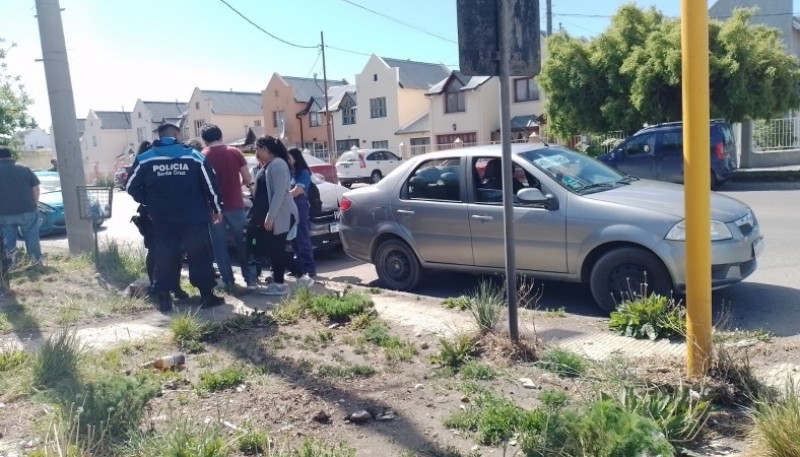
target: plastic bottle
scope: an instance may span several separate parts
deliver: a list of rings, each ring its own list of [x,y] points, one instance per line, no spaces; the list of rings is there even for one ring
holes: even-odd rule
[[[185,364],[186,360],[185,354],[180,353],[162,357],[146,363],[141,366],[144,367],[152,367],[157,369],[163,371],[174,369],[181,367]]]

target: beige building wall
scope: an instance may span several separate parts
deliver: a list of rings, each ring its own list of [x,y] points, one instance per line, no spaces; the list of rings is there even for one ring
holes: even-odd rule
[[[362,148],[371,148],[374,141],[388,141],[389,149],[399,153],[397,146],[401,140],[394,133],[401,127],[399,100],[399,72],[397,68],[391,68],[381,59],[377,56],[373,55],[368,61],[361,73],[356,75],[356,82],[358,97],[358,111],[357,124]],[[371,118],[370,111],[370,100],[385,96],[386,102],[386,117],[378,118]]]
[[[218,125],[222,131],[223,135],[223,141],[228,142],[242,138],[246,135],[248,127],[253,127],[263,123],[263,117],[256,115],[216,114],[210,101],[204,98],[202,92],[198,87],[193,92],[187,107],[186,127],[184,131],[189,131],[187,136],[184,140],[196,139],[202,141],[200,134],[200,128],[207,123],[212,123]]]
[[[120,164],[125,162],[125,154],[129,148],[134,148],[135,135],[132,129],[118,130],[103,129],[101,121],[94,112],[94,110],[90,110],[85,125],[85,130],[82,140],[82,153],[85,173],[87,182],[91,182],[95,179],[101,177],[112,177]],[[123,159],[117,158],[122,155]]]
[[[282,79],[278,73],[274,73],[262,94],[262,106],[264,111],[263,120],[264,130],[266,134],[276,137],[280,136],[281,128],[280,123],[276,126],[274,112],[282,112],[285,125],[285,144],[292,146],[300,146],[301,136],[305,139],[308,129],[305,125],[301,125],[302,121],[296,117],[297,113],[304,109],[305,104],[294,102],[294,89]]]
[[[153,132],[152,119],[152,114],[140,98],[138,99],[131,114],[131,122],[136,148],[143,141],[152,141],[157,138],[157,134]]]

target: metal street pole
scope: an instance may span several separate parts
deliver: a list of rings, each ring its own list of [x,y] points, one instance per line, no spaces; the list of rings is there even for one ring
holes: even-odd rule
[[[321,47],[322,57],[323,73],[325,108],[325,118],[326,134],[328,138],[328,151],[329,161],[332,165],[336,163],[336,154],[335,147],[333,143],[334,140],[333,135],[333,127],[329,110],[328,87],[328,83],[326,69],[324,35],[322,31],[320,32],[321,40]]]
[[[36,8],[45,74],[48,91],[59,174],[61,181],[69,248],[73,255],[93,250],[93,233],[90,220],[81,220],[80,216],[77,187],[86,183],[77,129],[76,114],[63,28],[59,0],[36,0]]]
[[[690,377],[703,376],[708,370],[712,356],[711,261],[710,219],[710,158],[708,153],[710,145],[709,57],[708,14],[706,2],[694,0],[682,0],[681,32],[682,36],[682,76],[684,155],[686,178],[685,182],[687,299],[687,370]]]
[[[548,37],[552,35],[552,0],[546,0],[546,34]]]
[[[505,239],[505,257],[506,281],[509,321],[509,332],[511,340],[515,342],[519,340],[518,318],[518,303],[515,252],[513,184],[512,178],[513,170],[511,150],[510,127],[510,90],[509,86],[510,62],[511,7],[510,0],[498,0],[498,33],[499,53],[498,57],[500,90],[500,126],[502,150],[502,181]]]

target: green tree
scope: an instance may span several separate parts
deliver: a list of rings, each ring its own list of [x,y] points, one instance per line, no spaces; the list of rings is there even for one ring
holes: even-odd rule
[[[548,41],[549,59],[544,63],[539,81],[548,98],[546,109],[551,131],[563,137],[586,133],[601,133],[618,130],[634,132],[646,124],[682,120],[681,57],[681,33],[679,20],[666,18],[654,8],[643,10],[630,3],[621,7],[614,16],[609,29],[592,40],[576,39],[563,32],[553,36]],[[800,60],[786,52],[779,30],[760,25],[749,24],[755,9],[738,9],[726,22],[712,21],[709,25],[710,116],[736,122],[749,118],[770,118],[800,106]]]
[[[5,46],[6,41],[0,36],[0,144],[5,145],[16,146],[14,133],[35,124],[29,116],[27,110],[32,101],[25,91],[20,78],[9,73],[5,59],[9,50],[16,45]]]

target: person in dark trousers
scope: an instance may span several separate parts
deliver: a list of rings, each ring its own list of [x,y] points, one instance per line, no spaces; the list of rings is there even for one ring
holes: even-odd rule
[[[292,187],[291,192],[298,210],[297,236],[292,240],[292,245],[295,255],[295,273],[298,277],[298,282],[307,286],[313,285],[312,277],[316,276],[316,269],[310,232],[311,228],[310,214],[311,208],[307,192],[311,185],[311,172],[299,148],[290,148],[288,152],[288,159],[292,174]]]
[[[271,259],[273,274],[273,282],[260,292],[265,295],[285,295],[288,291],[288,287],[284,282],[284,275],[292,260],[286,250],[287,240],[296,228],[297,208],[291,194],[291,173],[288,163],[288,153],[281,141],[271,136],[257,138],[256,145],[256,154],[259,162],[264,164],[256,177],[253,207],[248,225],[248,231],[252,231],[250,239],[261,240]],[[255,277],[256,266],[247,266],[245,273],[245,279]]]
[[[42,255],[40,243],[39,232],[41,222],[37,205],[40,192],[38,177],[27,167],[15,163],[11,148],[0,146],[0,232],[3,236],[6,255],[13,263],[16,253],[17,235],[20,231],[25,242],[26,254],[36,263],[40,262]]]
[[[146,250],[146,269],[150,286],[150,293],[153,293],[155,261],[155,247],[153,227],[147,208],[144,204],[140,204],[137,209],[137,213],[131,220],[137,227],[143,238],[143,243]],[[178,285],[177,289],[173,290],[174,297],[178,300],[186,300],[190,296]],[[140,143],[137,152],[137,156],[149,150],[153,146],[150,141],[145,140]]]
[[[154,291],[160,311],[172,310],[172,299],[170,292],[179,287],[182,250],[187,252],[190,282],[201,291],[200,305],[202,309],[224,304],[224,299],[212,293],[216,283],[213,265],[213,255],[208,226],[209,222],[219,223],[222,209],[215,174],[199,152],[185,146],[179,142],[180,129],[175,124],[165,123],[158,127],[159,139],[153,143],[153,148],[136,157],[126,191],[138,202],[145,205],[152,221],[155,246]]]
[[[216,124],[206,124],[201,129],[201,136],[206,146],[202,151],[206,161],[210,164],[217,177],[221,194],[223,223],[211,225],[211,235],[215,258],[220,275],[227,288],[233,288],[235,280],[231,260],[228,250],[228,237],[233,236],[235,240],[235,250],[238,259],[241,255],[243,248],[241,235],[244,229],[246,218],[244,201],[242,193],[242,185],[252,190],[253,182],[246,160],[241,151],[234,147],[225,145],[222,141],[222,131]]]

